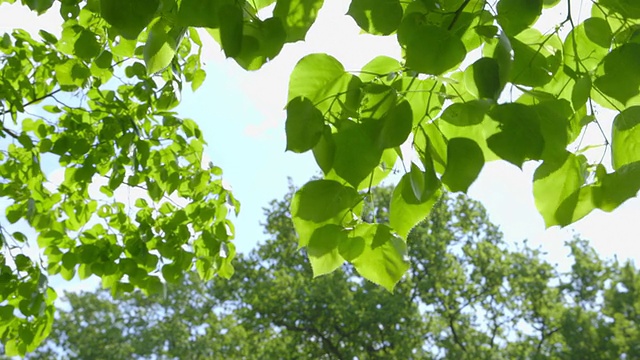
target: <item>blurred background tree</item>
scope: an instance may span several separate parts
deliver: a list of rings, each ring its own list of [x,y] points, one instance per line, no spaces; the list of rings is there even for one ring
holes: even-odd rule
[[[66,294],[67,303],[61,308],[51,336],[29,359],[453,359],[640,359],[639,293],[640,277],[633,264],[601,260],[584,239],[577,238],[567,243],[573,263],[569,271],[562,272],[544,259],[544,254],[524,243],[517,246],[505,242],[498,228],[490,222],[482,205],[463,196],[444,195],[427,219],[411,232],[408,243],[411,269],[392,293],[361,278],[349,264],[337,271],[314,279],[304,250],[299,250],[288,209],[293,189],[282,199],[272,201],[266,210],[264,227],[267,240],[248,255],[238,255],[235,275],[229,280],[216,279],[205,284],[193,276],[176,285],[168,285],[165,293],[147,297],[138,292],[121,296],[114,301],[106,290]],[[390,188],[379,187],[371,193],[365,205],[366,221],[387,222]]]

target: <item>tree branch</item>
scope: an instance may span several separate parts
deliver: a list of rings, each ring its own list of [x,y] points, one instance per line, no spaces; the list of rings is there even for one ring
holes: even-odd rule
[[[3,126],[0,129],[0,130],[16,140],[20,139],[19,138],[17,134],[10,129],[7,128]]]
[[[452,316],[448,316],[449,324],[449,328],[451,329],[453,337],[454,342],[459,345],[461,349],[465,352],[467,352],[466,346],[463,344],[457,334],[453,321],[454,320]]]
[[[465,0],[457,10],[455,11],[454,16],[447,30],[451,30],[457,21],[463,11],[464,8],[469,4],[470,0]]]
[[[28,106],[38,102],[54,95],[61,91],[61,89],[58,89],[42,96],[29,101],[26,103],[22,104],[22,108],[28,107]],[[5,110],[0,113],[0,116],[2,116],[10,112],[11,112],[10,108],[9,110]]]

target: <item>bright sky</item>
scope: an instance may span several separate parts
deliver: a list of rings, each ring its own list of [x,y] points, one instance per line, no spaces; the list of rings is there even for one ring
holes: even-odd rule
[[[207,78],[203,86],[194,94],[185,91],[183,101],[178,110],[181,116],[193,118],[200,125],[209,144],[208,151],[213,163],[223,168],[225,179],[233,186],[234,194],[242,203],[241,215],[235,220],[237,248],[246,253],[264,238],[260,224],[264,219],[262,209],[273,199],[279,199],[286,193],[288,186],[287,177],[292,177],[294,184],[300,186],[319,171],[310,153],[302,155],[285,153],[284,120],[283,108],[286,100],[288,76],[298,59],[310,52],[325,52],[340,60],[347,70],[356,70],[376,56],[382,54],[400,58],[394,37],[382,38],[361,34],[351,18],[345,15],[349,2],[330,1],[326,3],[320,14],[317,22],[308,34],[306,43],[287,45],[276,59],[256,72],[246,72],[230,60],[225,60],[217,45],[204,35]],[[492,221],[500,226],[507,241],[518,242],[529,238],[529,244],[542,246],[548,253],[548,259],[566,269],[568,252],[562,244],[576,233],[587,239],[603,257],[616,256],[620,259],[640,259],[640,247],[635,223],[640,213],[640,201],[636,198],[628,201],[611,214],[596,211],[569,228],[545,230],[542,218],[537,212],[532,195],[532,179],[536,164],[528,163],[522,170],[505,162],[494,162],[486,165],[479,178],[470,189],[470,195],[485,205]],[[0,8],[0,33],[19,27],[35,30],[34,26],[48,28],[51,33],[59,33],[58,16],[54,10],[44,17],[37,18],[24,7],[2,4]],[[601,120],[606,134],[610,134],[611,116],[603,116]],[[558,24],[566,15],[548,16],[549,24]]]

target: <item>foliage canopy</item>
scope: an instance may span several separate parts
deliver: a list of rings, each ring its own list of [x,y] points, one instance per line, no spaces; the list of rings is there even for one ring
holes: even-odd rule
[[[570,1],[516,0],[451,0],[381,1],[353,0],[348,13],[365,33],[396,36],[403,58],[377,57],[356,73],[347,72],[339,61],[327,54],[311,54],[301,59],[290,76],[286,126],[288,151],[312,152],[325,178],[309,182],[293,196],[291,211],[301,247],[306,247],[316,276],[331,272],[347,260],[363,276],[391,290],[408,267],[406,236],[429,212],[444,189],[466,192],[486,162],[501,159],[520,167],[527,161],[541,162],[533,179],[535,202],[547,226],[571,224],[595,209],[612,211],[640,190],[640,77],[639,8],[634,0],[601,0],[592,2],[591,15],[577,20]],[[11,249],[26,244],[28,236],[3,224],[0,234],[3,252],[0,261],[0,332],[9,354],[22,354],[35,348],[51,329],[55,293],[48,285],[46,272],[69,278],[96,275],[115,293],[141,288],[149,292],[161,291],[164,281],[179,281],[184,271],[196,269],[203,279],[233,274],[233,224],[226,218],[229,211],[240,207],[220,178],[221,168],[202,163],[204,140],[194,120],[180,118],[174,111],[184,85],[197,89],[206,78],[200,59],[201,40],[196,28],[205,28],[220,44],[225,54],[247,70],[255,70],[278,55],[285,43],[303,40],[323,4],[322,0],[44,0],[22,0],[23,4],[40,14],[50,11],[56,2],[63,20],[60,38],[41,30],[38,39],[20,29],[1,37],[0,122],[0,196],[8,202],[5,214],[9,224],[29,224],[46,260],[44,272],[37,256],[13,255]],[[398,159],[409,165],[389,200],[389,224],[364,221],[361,211],[369,191],[390,173]],[[580,138],[588,126],[599,126],[598,106],[617,111],[611,136],[603,134],[605,149],[611,146],[611,166],[586,159]],[[545,35],[535,28],[543,12],[567,11],[567,18]],[[140,189],[145,194],[131,207],[113,196],[127,189]],[[47,166],[57,163],[64,168],[64,180],[58,184],[47,183]],[[39,104],[39,113],[29,110]]]
[[[265,212],[267,240],[248,255],[239,255],[235,260],[236,274],[230,279],[202,283],[194,276],[169,286],[165,296],[158,294],[148,297],[136,292],[113,299],[104,289],[88,293],[68,293],[69,308],[61,309],[51,337],[29,359],[125,360],[130,359],[308,359],[554,359],[612,359],[637,357],[640,323],[632,310],[640,301],[635,291],[640,275],[634,265],[601,260],[586,241],[575,238],[567,243],[571,253],[568,266],[562,271],[546,261],[540,251],[525,244],[511,247],[488,217],[481,205],[462,196],[445,195],[434,207],[429,218],[412,230],[407,246],[412,269],[392,293],[355,275],[355,269],[350,264],[311,282],[312,267],[304,253],[296,249],[296,238],[289,212],[290,192],[284,199],[273,201]],[[373,190],[374,199],[363,209],[366,219],[387,222],[390,187]]]

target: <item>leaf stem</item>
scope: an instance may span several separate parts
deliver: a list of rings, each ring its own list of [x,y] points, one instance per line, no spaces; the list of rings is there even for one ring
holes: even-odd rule
[[[61,89],[57,89],[49,93],[44,95],[36,98],[23,104],[22,105],[23,108],[27,107],[31,105],[54,95],[61,91]],[[11,110],[10,108],[9,110],[5,110],[0,113],[0,116],[2,116],[12,111]]]

